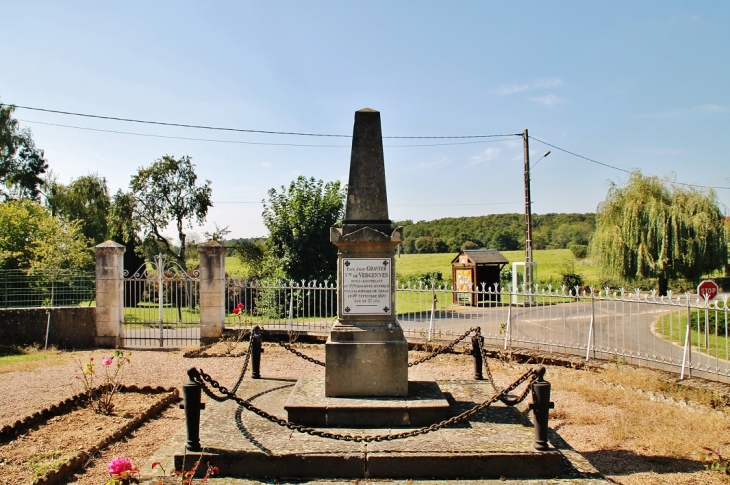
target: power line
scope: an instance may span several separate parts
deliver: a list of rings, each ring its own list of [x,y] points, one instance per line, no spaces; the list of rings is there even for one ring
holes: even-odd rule
[[[631,174],[633,171],[618,167],[592,159],[541,140],[529,135],[529,138],[548,146],[577,157],[612,169]],[[670,184],[710,189],[715,189],[730,190],[730,187],[718,186],[710,186],[698,184],[694,184],[670,181],[668,181]]]
[[[19,109],[23,109],[64,115],[135,123],[187,128],[248,133],[300,136],[351,138],[351,135],[335,134],[325,134],[301,132],[273,131],[265,130],[245,129],[186,124],[135,119],[101,115],[96,115],[90,114],[24,106],[0,103],[0,106],[10,106]],[[387,136],[382,138],[399,139],[462,139],[485,138],[512,136],[517,134],[503,134],[501,135],[471,135],[449,136]]]
[[[218,143],[240,144],[272,146],[316,147],[335,148],[351,148],[351,145],[333,145],[311,144],[280,143],[266,142],[254,142],[246,141],[228,140],[161,135],[94,128],[45,122],[15,118],[19,121],[28,123],[90,131],[137,136],[170,139],[211,142]],[[475,144],[502,142],[510,138],[501,138],[503,139],[444,143],[420,144],[388,145],[383,146],[387,148],[443,146]],[[503,135],[506,136],[514,136],[512,135]]]

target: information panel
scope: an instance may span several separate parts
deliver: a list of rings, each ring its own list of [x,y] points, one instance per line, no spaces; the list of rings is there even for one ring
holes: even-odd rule
[[[343,289],[343,298],[342,302],[343,308],[343,314],[351,314],[388,315],[392,314],[391,301],[391,262],[389,258],[376,259],[372,258],[342,258]]]

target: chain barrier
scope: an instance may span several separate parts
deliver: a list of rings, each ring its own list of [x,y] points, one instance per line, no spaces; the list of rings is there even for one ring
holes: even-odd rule
[[[253,340],[255,332],[252,327],[250,334],[250,337],[248,349],[245,358],[243,366],[239,376],[231,392],[235,395],[244,378],[249,362],[251,356],[253,345]]]
[[[426,434],[456,424],[469,418],[504,397],[510,392],[529,379],[524,395],[526,395],[537,376],[535,369],[531,369],[518,378],[506,388],[485,401],[454,417],[426,427],[394,434],[384,435],[355,435],[336,433],[299,425],[277,417],[255,406],[247,400],[239,397],[229,391],[201,369],[191,369],[189,374],[192,380],[198,383],[207,396],[216,401],[221,402],[228,400],[233,400],[240,406],[273,423],[297,432],[319,437],[343,441],[362,442],[373,442],[392,441]],[[210,389],[206,383],[224,395],[218,396]]]
[[[500,392],[494,380],[489,364],[489,359],[485,348],[481,339],[477,339],[480,353],[481,353],[483,365],[487,375],[487,380],[495,391],[496,392]],[[513,406],[522,402],[525,400],[530,389],[530,385],[518,396],[506,394],[500,400],[506,405]]]
[[[300,352],[295,349],[289,344],[280,341],[276,343],[280,344],[279,345],[295,355],[307,361],[323,367],[325,367],[325,363],[308,356]]]
[[[456,344],[462,341],[478,328],[473,327],[446,346],[439,349],[424,357],[413,362],[408,363],[408,367],[418,365],[432,359],[437,356],[448,351],[452,351]],[[307,361],[319,366],[326,367],[325,363],[304,354],[296,350],[289,344],[279,341],[277,344],[297,356]]]
[[[472,327],[467,331],[456,339],[446,346],[440,348],[429,355],[417,360],[413,362],[408,363],[408,367],[418,365],[432,359],[438,355],[447,351],[453,350],[456,344],[462,341],[472,333],[476,331],[478,327]]]

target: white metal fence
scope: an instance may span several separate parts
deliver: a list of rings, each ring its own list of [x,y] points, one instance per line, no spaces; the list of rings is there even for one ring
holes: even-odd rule
[[[586,359],[598,359],[632,363],[715,380],[730,381],[730,340],[727,333],[730,316],[727,296],[711,301],[689,294],[659,296],[637,290],[558,288],[478,288],[468,292],[457,292],[452,288],[418,284],[398,288],[396,292],[396,309],[399,321],[407,336],[448,340],[473,327],[480,327],[488,345],[504,349],[523,349],[548,353],[574,354]],[[234,326],[258,324],[264,327],[327,333],[337,316],[337,287],[331,283],[259,282],[230,279],[227,285],[228,311],[225,325]]]

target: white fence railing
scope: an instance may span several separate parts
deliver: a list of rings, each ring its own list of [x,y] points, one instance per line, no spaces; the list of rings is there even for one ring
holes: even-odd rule
[[[660,296],[638,290],[545,288],[480,288],[464,292],[448,287],[437,287],[421,284],[398,287],[396,293],[396,310],[399,321],[407,336],[448,340],[473,327],[480,327],[487,343],[501,349],[526,349],[543,353],[573,354],[588,360],[597,359],[638,364],[680,373],[684,377],[689,375],[730,382],[730,339],[727,334],[730,315],[727,296],[711,301],[689,294]],[[337,287],[331,283],[259,282],[230,279],[227,285],[227,326],[259,324],[269,328],[289,329],[295,331],[328,332],[337,315]]]

